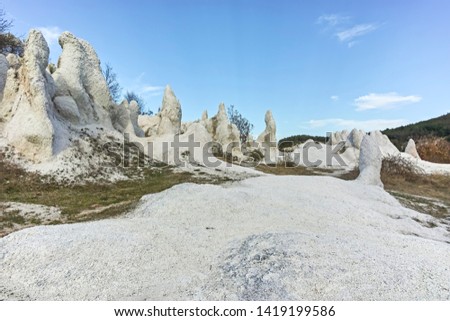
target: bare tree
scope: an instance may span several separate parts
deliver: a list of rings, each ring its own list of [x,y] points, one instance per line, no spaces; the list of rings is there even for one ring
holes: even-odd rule
[[[13,53],[22,56],[24,52],[24,45],[23,41],[18,38],[11,33],[9,31],[12,26],[12,22],[5,17],[6,15],[3,9],[0,9],[0,52],[4,54]]]
[[[139,107],[139,114],[144,115],[151,115],[154,113],[150,110],[146,110],[146,105],[144,99],[133,91],[127,91],[124,97],[128,102],[131,102],[132,100],[136,101]]]
[[[102,69],[102,72],[104,76],[108,86],[111,96],[115,102],[119,102],[119,101],[121,94],[122,89],[119,84],[117,80],[117,75],[113,70],[113,69],[109,63],[106,63],[104,69]]]
[[[240,112],[235,109],[234,105],[230,105],[228,108],[228,116],[231,123],[236,125],[240,132],[240,139],[241,143],[246,143],[253,127],[253,124],[250,123],[249,120],[244,117],[240,114]]]

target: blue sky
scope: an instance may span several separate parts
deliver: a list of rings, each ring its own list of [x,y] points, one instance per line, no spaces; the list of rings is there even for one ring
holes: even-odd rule
[[[206,108],[210,116],[214,115],[220,102],[233,105],[255,125],[253,134],[258,135],[264,128],[264,112],[270,108],[277,122],[278,138],[301,133],[321,135],[328,131],[357,127],[368,130],[393,127],[442,115],[450,111],[450,0],[356,1],[324,0],[233,1],[193,0],[105,1],[3,0],[1,3],[9,18],[14,20],[13,33],[25,36],[30,28],[40,28],[49,42],[52,60],[56,62],[60,52],[57,37],[60,32],[67,30],[88,41],[94,46],[102,62],[109,62],[113,67],[124,90],[134,90],[145,98],[147,104],[154,112],[160,106],[163,86],[170,84],[182,105],[184,121],[199,119]]]

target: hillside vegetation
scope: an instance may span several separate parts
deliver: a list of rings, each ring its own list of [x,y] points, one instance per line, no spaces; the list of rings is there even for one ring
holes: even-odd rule
[[[425,160],[437,163],[450,163],[450,113],[439,117],[400,127],[383,131],[396,146],[402,152],[410,138],[415,139],[417,150],[421,158]]]
[[[322,142],[323,144],[326,140],[326,136],[321,136],[301,135],[293,135],[295,136],[291,136],[284,138],[280,139],[278,143],[279,149],[281,150],[285,148],[292,147],[297,145],[303,143],[308,140],[311,139],[317,142]]]
[[[442,116],[419,122],[412,124],[391,129],[387,129],[383,131],[383,134],[386,134],[393,143],[402,151],[411,137],[413,139],[418,142],[421,138],[428,137],[444,138],[450,142],[450,113],[446,113],[448,114]]]

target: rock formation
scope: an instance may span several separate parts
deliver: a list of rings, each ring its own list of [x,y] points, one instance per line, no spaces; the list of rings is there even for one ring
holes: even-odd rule
[[[55,90],[53,80],[46,70],[48,64],[49,48],[40,31],[32,30],[25,44],[25,50],[20,67],[16,64],[10,64],[7,77],[0,109],[0,115],[7,122],[4,134],[10,144],[14,146],[16,150],[30,160],[39,161],[51,157],[53,153],[54,125],[52,96]],[[15,60],[10,57],[11,62]]]
[[[133,100],[129,103],[126,99],[118,106],[112,106],[110,112],[112,116],[113,127],[122,133],[126,133],[132,136],[144,137],[144,133],[143,129],[139,126],[138,122],[139,112],[139,107],[136,101]]]
[[[102,73],[100,65],[100,61],[91,45],[85,41],[77,38],[72,34],[68,32],[63,32],[58,40],[62,48],[62,53],[58,62],[58,67],[52,75],[55,81],[56,89],[55,97],[58,97],[56,107],[61,116],[68,116],[78,118],[75,122],[81,125],[96,123],[109,127],[112,126],[109,112],[114,104],[110,95],[108,87]]]
[[[0,101],[2,100],[4,88],[6,83],[8,70],[9,68],[9,64],[5,56],[1,54],[0,55]]]
[[[413,139],[409,139],[409,140],[405,149],[405,153],[406,153],[412,156],[417,159],[421,159],[417,151],[415,142]]]
[[[343,131],[339,131],[332,133],[331,132],[330,140],[332,145],[335,145],[339,143],[347,140],[349,136],[349,132],[346,130],[341,130]]]
[[[211,135],[213,142],[219,143],[224,151],[226,151],[230,143],[233,143],[233,145],[240,146],[240,133],[237,127],[229,121],[224,103],[220,103],[217,114],[211,118],[207,118],[207,112],[203,113],[200,123],[205,127],[207,132]]]
[[[368,185],[373,185],[383,187],[383,184],[380,177],[380,173],[382,164],[382,154],[379,146],[377,142],[377,138],[372,134],[370,135],[365,135],[362,141],[361,146],[359,161],[359,167],[360,173],[357,179],[357,181],[361,182]]]
[[[182,113],[180,104],[174,93],[168,84],[165,89],[162,104],[161,110],[159,114],[160,120],[157,131],[157,135],[163,135],[170,134],[174,135],[180,133]]]
[[[394,156],[400,154],[399,150],[396,148],[394,144],[390,141],[388,137],[377,130],[378,131],[374,131],[370,132],[370,135],[374,137],[379,147],[383,157],[388,156]]]
[[[268,110],[265,115],[265,121],[266,127],[264,131],[258,136],[257,141],[260,143],[272,144],[276,144],[277,140],[276,139],[276,124],[271,111],[269,110]]]
[[[355,128],[350,133],[347,138],[347,145],[351,146],[357,149],[360,149],[362,140],[364,138],[365,134],[365,132],[361,130],[359,130]]]
[[[112,100],[100,67],[100,62],[94,50],[86,41],[77,38],[69,32],[64,32],[58,40],[63,50],[56,69],[51,75],[48,67],[49,49],[41,31],[31,30],[25,45],[23,58],[10,54],[6,57],[0,56],[0,116],[5,124],[2,133],[8,144],[14,147],[15,152],[20,154],[33,163],[38,163],[65,158],[69,163],[73,161],[74,150],[81,148],[80,138],[88,136],[91,141],[100,139],[102,133],[104,137],[111,137],[126,132],[136,136],[142,136],[142,132],[137,123],[137,105],[133,102],[118,106]],[[90,150],[92,143],[86,143],[86,150]],[[86,167],[93,166],[86,160]],[[8,67],[5,78],[4,67]],[[95,132],[100,129],[104,132]]]

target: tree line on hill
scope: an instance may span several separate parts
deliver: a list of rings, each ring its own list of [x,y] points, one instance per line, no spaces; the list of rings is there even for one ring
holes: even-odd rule
[[[391,129],[382,130],[383,134],[386,134],[394,145],[401,150],[405,147],[407,142],[411,138],[417,141],[418,140],[426,137],[428,138],[433,137],[438,138],[442,138],[450,142],[450,113],[448,113],[439,117],[438,117],[423,121],[412,124]]]

